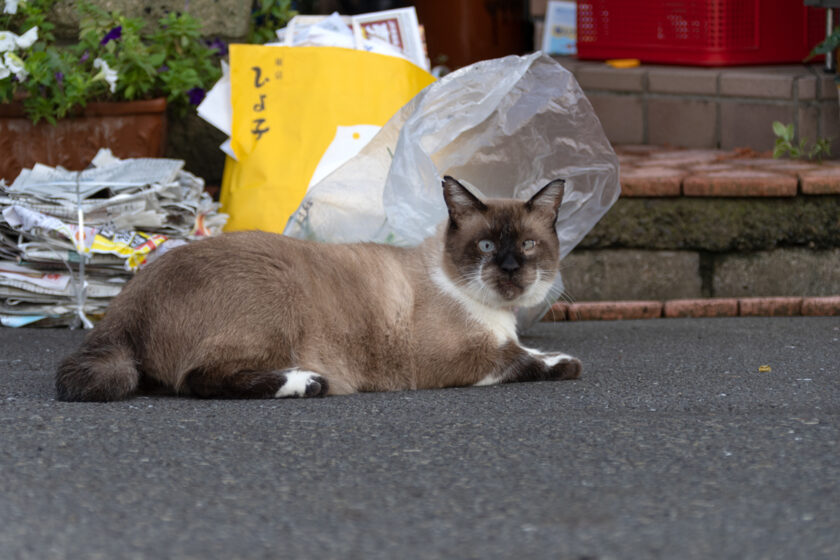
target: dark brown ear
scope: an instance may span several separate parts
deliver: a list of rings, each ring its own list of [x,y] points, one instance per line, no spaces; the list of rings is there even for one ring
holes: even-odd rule
[[[487,210],[487,206],[464,186],[451,176],[444,176],[442,183],[444,197],[452,224],[457,227],[457,220],[471,212]]]
[[[557,212],[561,204],[564,195],[565,179],[555,179],[546,185],[525,203],[526,208],[530,211],[539,211],[549,213],[556,218]]]

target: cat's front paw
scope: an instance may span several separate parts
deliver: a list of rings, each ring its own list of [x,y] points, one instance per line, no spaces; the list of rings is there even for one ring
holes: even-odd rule
[[[329,385],[326,379],[317,373],[296,368],[294,369],[284,370],[281,374],[284,379],[282,384],[275,395],[276,398],[295,397],[325,397],[329,389]]]
[[[550,354],[543,357],[544,363],[548,370],[548,379],[565,380],[578,379],[582,371],[582,364],[580,360],[571,356],[564,354]]]

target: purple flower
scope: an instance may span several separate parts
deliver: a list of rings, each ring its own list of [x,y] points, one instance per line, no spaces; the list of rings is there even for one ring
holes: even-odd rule
[[[90,55],[88,50],[85,50],[80,58],[80,62],[83,63],[88,60]]]
[[[122,30],[122,26],[118,26],[111,29],[103,38],[100,42],[100,45],[106,45],[109,41],[119,39],[121,36]]]
[[[54,74],[57,83],[60,85],[63,83],[64,75],[63,73],[59,71]]]
[[[160,66],[157,70],[158,73],[163,73],[168,71],[169,69],[169,67],[168,66],[164,64],[165,65]]]
[[[222,57],[226,56],[228,52],[228,48],[225,42],[218,38],[214,38],[213,40],[209,40],[205,42],[207,47],[211,49],[215,49],[217,51],[216,54],[217,56]]]
[[[192,105],[199,105],[205,97],[205,90],[199,87],[195,87],[186,92],[187,93],[189,100]]]

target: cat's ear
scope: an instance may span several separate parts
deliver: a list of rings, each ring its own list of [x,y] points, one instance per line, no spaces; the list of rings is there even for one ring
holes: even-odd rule
[[[547,184],[528,200],[525,204],[526,208],[530,211],[540,211],[549,213],[556,218],[557,212],[561,204],[564,195],[565,183],[565,179],[555,179]]]
[[[442,183],[444,197],[452,223],[455,224],[459,218],[471,212],[487,210],[487,206],[464,186],[451,176],[444,176]]]

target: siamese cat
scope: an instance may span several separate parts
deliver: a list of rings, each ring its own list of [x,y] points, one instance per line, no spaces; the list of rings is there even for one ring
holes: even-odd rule
[[[129,398],[143,382],[151,382],[179,393],[205,398],[316,397],[366,391],[385,391],[482,385],[524,381],[576,379],[581,373],[581,361],[562,353],[545,353],[519,345],[513,308],[537,305],[547,297],[558,272],[558,241],[554,227],[564,191],[564,180],[552,180],[529,200],[480,199],[448,175],[441,183],[449,217],[439,233],[413,249],[369,243],[324,244],[256,231],[229,233],[173,249],[139,272],[111,304],[106,314],[75,353],[62,360],[56,375],[57,399],[69,401],[107,401]]]

